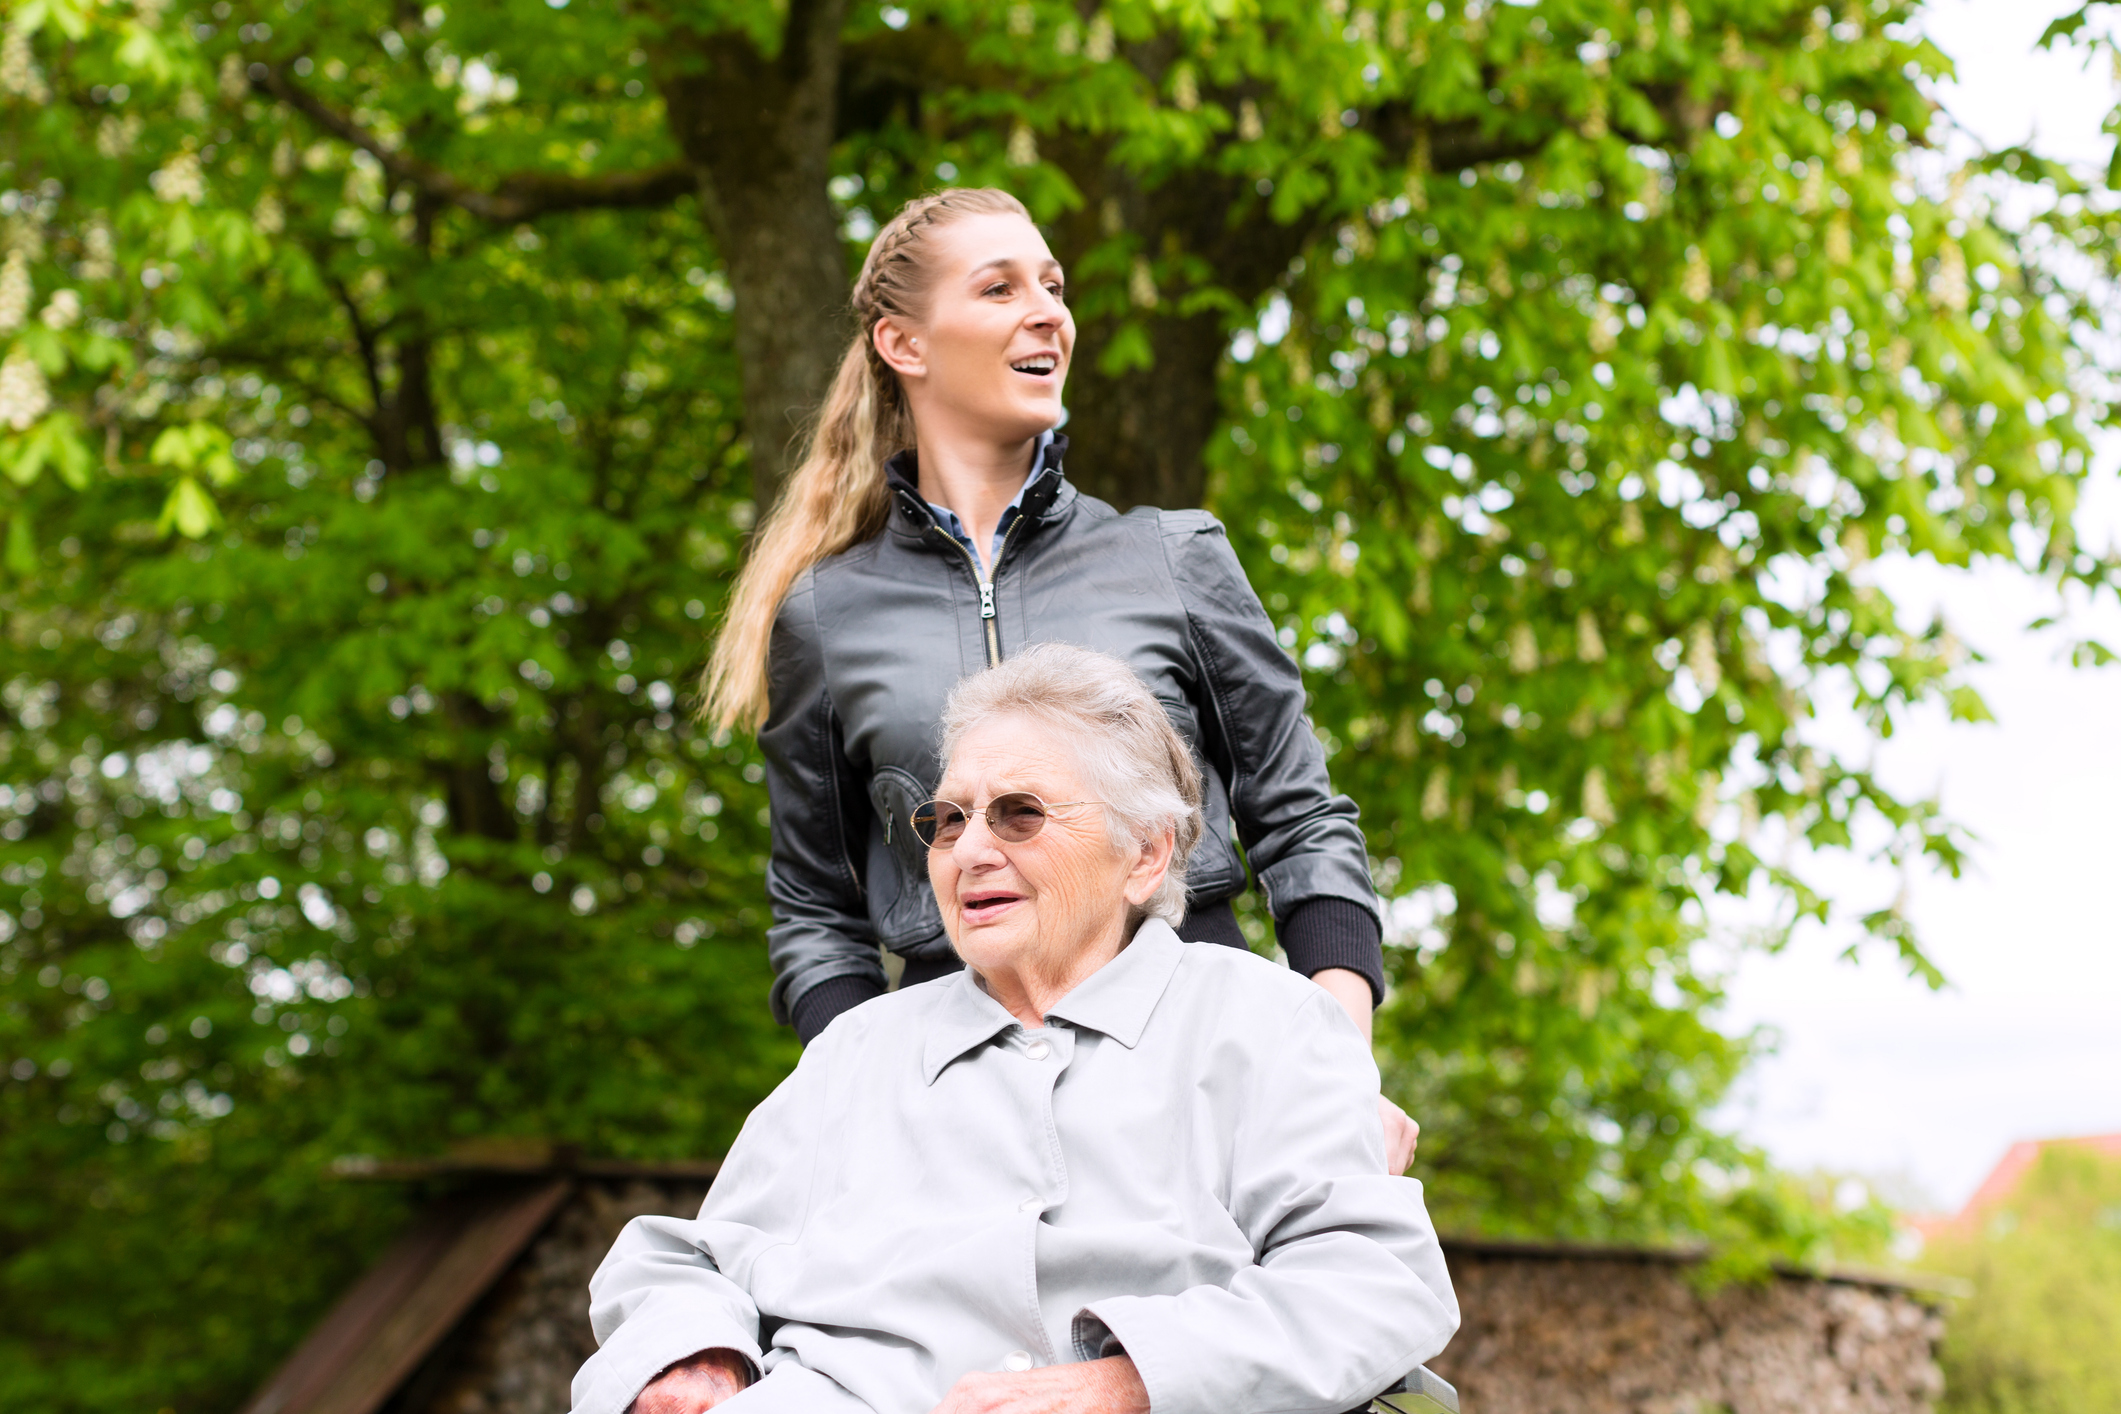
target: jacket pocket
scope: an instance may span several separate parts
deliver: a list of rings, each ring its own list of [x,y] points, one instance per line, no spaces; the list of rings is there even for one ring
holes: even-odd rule
[[[927,876],[927,849],[913,833],[910,816],[914,808],[929,798],[931,791],[907,771],[897,767],[883,767],[872,776],[869,792],[876,819],[869,834],[868,903],[871,923],[877,939],[894,952],[941,935],[942,925]]]

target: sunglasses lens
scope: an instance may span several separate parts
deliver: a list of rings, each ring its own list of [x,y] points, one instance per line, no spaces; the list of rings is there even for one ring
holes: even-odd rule
[[[951,802],[937,800],[928,802],[917,808],[913,815],[913,824],[916,835],[927,847],[949,846],[963,834],[966,824],[966,814],[962,808]]]
[[[988,817],[996,837],[1008,843],[1021,843],[1034,837],[1045,823],[1046,813],[1043,804],[1036,796],[1021,792],[1005,794],[996,798],[989,807]]]

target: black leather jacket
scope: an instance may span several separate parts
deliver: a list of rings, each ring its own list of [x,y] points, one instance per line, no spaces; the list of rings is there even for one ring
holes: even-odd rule
[[[1163,704],[1204,768],[1206,830],[1189,868],[1189,900],[1195,911],[1243,891],[1248,859],[1275,916],[1279,941],[1297,971],[1350,967],[1383,987],[1377,906],[1354,802],[1331,791],[1322,750],[1306,719],[1302,682],[1217,522],[1207,512],[1137,509],[1125,515],[1075,489],[1061,474],[1065,437],[1049,442],[985,584],[973,555],[940,524],[916,490],[911,452],[887,466],[893,504],[884,532],[819,564],[798,580],[778,613],[769,650],[769,717],[760,735],[770,791],[773,1012],[808,1040],[839,1012],[886,990],[878,943],[920,966],[952,957],[908,816],[938,782],[937,727],[945,697],[959,679],[1030,643],[1058,640],[1109,652],[1130,663]]]

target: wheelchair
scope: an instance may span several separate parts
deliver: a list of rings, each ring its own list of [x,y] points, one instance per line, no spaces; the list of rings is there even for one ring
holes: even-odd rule
[[[1377,1395],[1368,1403],[1347,1414],[1461,1414],[1457,1389],[1424,1366],[1419,1366],[1394,1385]]]

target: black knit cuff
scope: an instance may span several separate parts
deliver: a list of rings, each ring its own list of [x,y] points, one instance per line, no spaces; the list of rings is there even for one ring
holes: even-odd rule
[[[1374,1005],[1382,1003],[1385,988],[1380,925],[1371,911],[1350,900],[1333,897],[1316,897],[1299,902],[1276,925],[1277,939],[1292,969],[1308,977],[1328,968],[1342,968],[1356,972],[1370,982]]]
[[[840,1014],[883,993],[884,989],[874,979],[856,974],[844,974],[826,979],[798,996],[791,1006],[792,1023],[801,1043],[806,1046]]]

